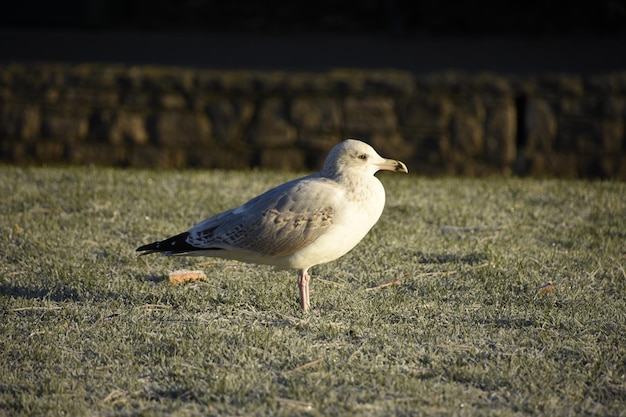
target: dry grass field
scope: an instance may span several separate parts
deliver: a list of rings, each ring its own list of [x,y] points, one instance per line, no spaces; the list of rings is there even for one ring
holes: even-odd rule
[[[204,258],[136,257],[137,246],[182,231],[208,216],[237,205],[295,175],[275,172],[171,171],[162,172],[92,168],[0,168],[0,416],[67,415],[105,416],[214,415],[456,415],[460,416],[583,415],[626,416],[626,183],[561,180],[428,178],[379,174],[387,189],[387,206],[379,223],[355,249],[341,259],[312,269],[312,311],[307,314],[299,310],[296,274],[265,267]],[[202,270],[208,278],[174,286],[167,285],[169,272],[181,269]]]

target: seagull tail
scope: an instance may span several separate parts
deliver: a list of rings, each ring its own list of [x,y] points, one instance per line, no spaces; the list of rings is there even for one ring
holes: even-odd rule
[[[159,241],[144,245],[136,249],[137,252],[143,252],[139,256],[155,253],[161,253],[164,255],[179,255],[199,250],[199,249],[187,243],[188,232],[184,232],[177,235],[166,239],[162,241]]]

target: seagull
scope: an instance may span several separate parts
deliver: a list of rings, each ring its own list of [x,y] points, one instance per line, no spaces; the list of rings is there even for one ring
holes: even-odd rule
[[[380,170],[409,173],[406,165],[400,161],[381,157],[370,145],[355,139],[348,139],[332,147],[320,172],[297,179],[278,186],[252,199],[238,208],[231,209],[204,220],[183,233],[139,247],[137,251],[143,255],[153,253],[169,255],[207,256],[273,266],[280,270],[297,270],[301,309],[307,312],[310,307],[309,286],[310,276],[307,270],[314,266],[332,261],[346,254],[360,242],[379,219],[385,204],[385,189],[374,174]]]

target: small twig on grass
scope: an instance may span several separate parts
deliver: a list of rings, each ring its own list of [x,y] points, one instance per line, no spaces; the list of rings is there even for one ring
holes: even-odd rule
[[[554,290],[554,286],[552,281],[548,281],[548,282],[536,288],[535,287],[536,295],[537,296],[544,296]]]
[[[32,306],[34,307],[30,307],[14,308],[9,310],[10,312],[31,311],[45,311],[56,310],[60,310],[63,308],[59,307],[40,307]]]
[[[161,304],[151,304],[150,303],[139,307],[145,311],[164,310],[170,310],[173,308],[172,307],[167,305]]]
[[[600,267],[598,267],[592,272],[591,273],[585,272],[588,276],[590,279],[594,279],[595,275],[600,271]],[[626,275],[625,276],[626,278]]]
[[[371,291],[381,289],[389,286],[396,285],[400,284],[402,280],[403,280],[409,276],[408,274],[404,274],[397,277],[387,282],[382,284],[375,287],[366,288],[365,291]],[[434,276],[443,275],[443,276],[456,274],[459,271],[434,271],[436,272],[431,272],[419,274],[415,276],[415,278],[422,277]]]
[[[313,279],[329,285],[333,285],[341,287],[345,287],[345,285],[344,284],[328,280],[323,279],[318,277],[314,277]]]
[[[315,366],[324,361],[324,357],[319,359],[315,360],[298,367],[286,372],[285,371],[285,375],[290,375],[298,372],[312,367]]]
[[[528,255],[526,255],[526,258],[530,260],[540,266],[544,266],[544,264],[535,258]]]
[[[427,410],[431,412],[427,415],[434,414],[439,414],[446,413],[448,409],[431,405],[432,400],[421,397],[402,397],[400,398],[393,398],[376,400],[372,403],[364,403],[355,405],[357,410],[377,411],[388,407],[392,405],[397,404],[417,402],[427,406]]]
[[[474,347],[469,345],[451,343],[446,345],[443,344],[439,344],[433,345],[438,349],[446,351],[467,352],[473,351],[475,349]]]
[[[285,406],[291,408],[300,409],[304,411],[309,411],[313,410],[313,408],[312,404],[306,402],[295,400],[284,398],[277,398],[277,401],[283,406]]]
[[[277,315],[284,318],[286,320],[291,324],[294,325],[301,323],[304,320],[291,316],[278,312],[276,312]]]
[[[123,314],[121,313],[119,313],[115,312],[117,313],[106,314],[108,315],[103,315],[95,321],[92,325],[94,326],[103,322],[107,320],[110,320],[119,316]]]
[[[409,275],[406,274],[399,276],[387,282],[382,284],[375,287],[366,288],[365,291],[371,291],[384,288],[390,286],[399,284],[402,280],[408,276]]]
[[[616,263],[618,268],[621,272],[625,279],[626,277],[626,270],[624,268],[618,261],[611,257],[612,260]]]
[[[117,402],[117,401],[121,399],[125,399],[127,397],[127,393],[124,391],[119,389],[115,389],[109,393],[102,401],[103,403],[107,403],[113,401]]]

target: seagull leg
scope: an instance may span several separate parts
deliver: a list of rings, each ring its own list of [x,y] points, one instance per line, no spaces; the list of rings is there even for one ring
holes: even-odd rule
[[[301,306],[303,311],[308,311],[310,307],[309,294],[309,285],[310,277],[306,269],[300,272],[298,276],[298,283],[300,292],[300,296]]]

